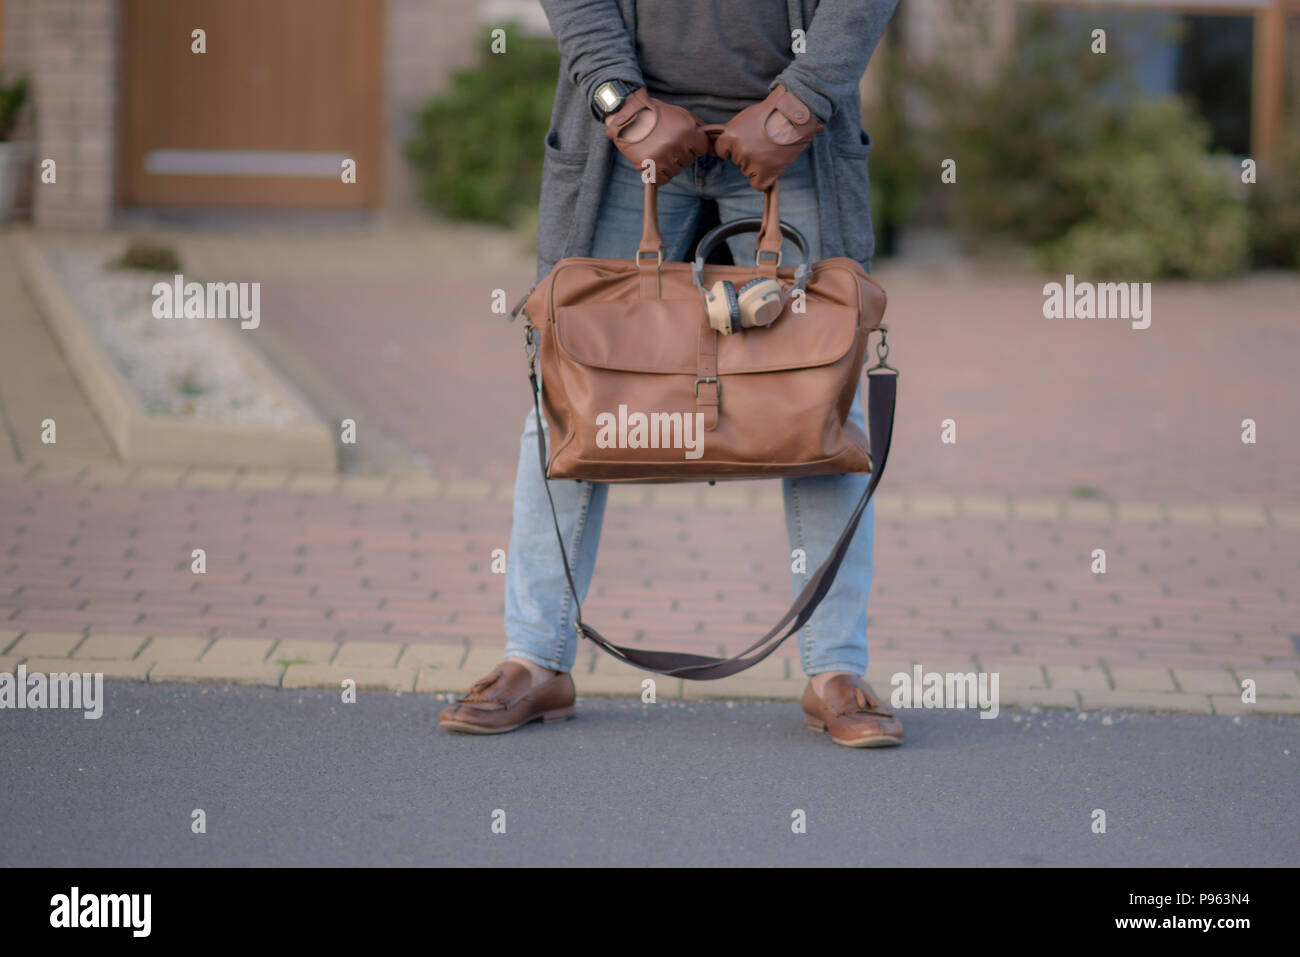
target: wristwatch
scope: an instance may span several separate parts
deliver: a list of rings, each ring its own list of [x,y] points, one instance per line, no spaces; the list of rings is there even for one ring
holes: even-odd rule
[[[636,90],[638,85],[621,80],[616,79],[603,82],[597,86],[593,92],[591,107],[593,113],[598,120],[603,123],[607,117],[618,110],[622,105],[627,95]]]

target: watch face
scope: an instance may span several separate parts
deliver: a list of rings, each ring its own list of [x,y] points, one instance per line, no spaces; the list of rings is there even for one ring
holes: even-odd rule
[[[598,89],[596,94],[600,107],[604,112],[608,113],[616,108],[621,103],[622,97],[610,84],[602,84]]]

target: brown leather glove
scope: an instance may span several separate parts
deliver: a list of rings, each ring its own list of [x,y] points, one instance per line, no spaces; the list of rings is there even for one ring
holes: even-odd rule
[[[796,160],[810,141],[824,129],[803,103],[779,84],[764,100],[743,110],[731,119],[718,137],[715,148],[718,155],[737,164],[756,189],[765,190]]]
[[[654,161],[654,181],[661,186],[679,173],[697,157],[711,153],[712,144],[699,119],[688,110],[650,97],[643,86],[629,94],[620,109],[606,119],[606,134],[625,157],[641,170],[646,159]],[[649,118],[639,116],[645,110],[650,110]],[[637,137],[635,142],[628,140],[627,135]]]

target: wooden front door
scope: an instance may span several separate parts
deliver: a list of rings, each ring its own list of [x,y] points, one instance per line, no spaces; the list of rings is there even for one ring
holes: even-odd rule
[[[205,205],[364,208],[379,205],[382,120],[382,61],[383,3],[378,0],[122,0],[120,119],[118,184],[120,205]],[[356,160],[356,184],[342,182],[344,159]],[[192,52],[194,30],[206,31],[206,53]]]

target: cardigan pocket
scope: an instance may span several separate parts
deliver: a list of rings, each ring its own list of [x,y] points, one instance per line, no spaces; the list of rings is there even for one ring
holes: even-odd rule
[[[538,252],[541,262],[552,265],[562,258],[575,224],[574,215],[589,154],[587,150],[561,150],[557,134],[553,129],[545,137],[542,173],[542,185],[538,211]]]
[[[835,190],[838,200],[844,249],[847,256],[862,263],[869,263],[874,251],[874,236],[870,205],[870,190],[868,160],[871,148],[871,139],[865,130],[861,130],[859,143],[847,146],[838,146],[833,152]]]

